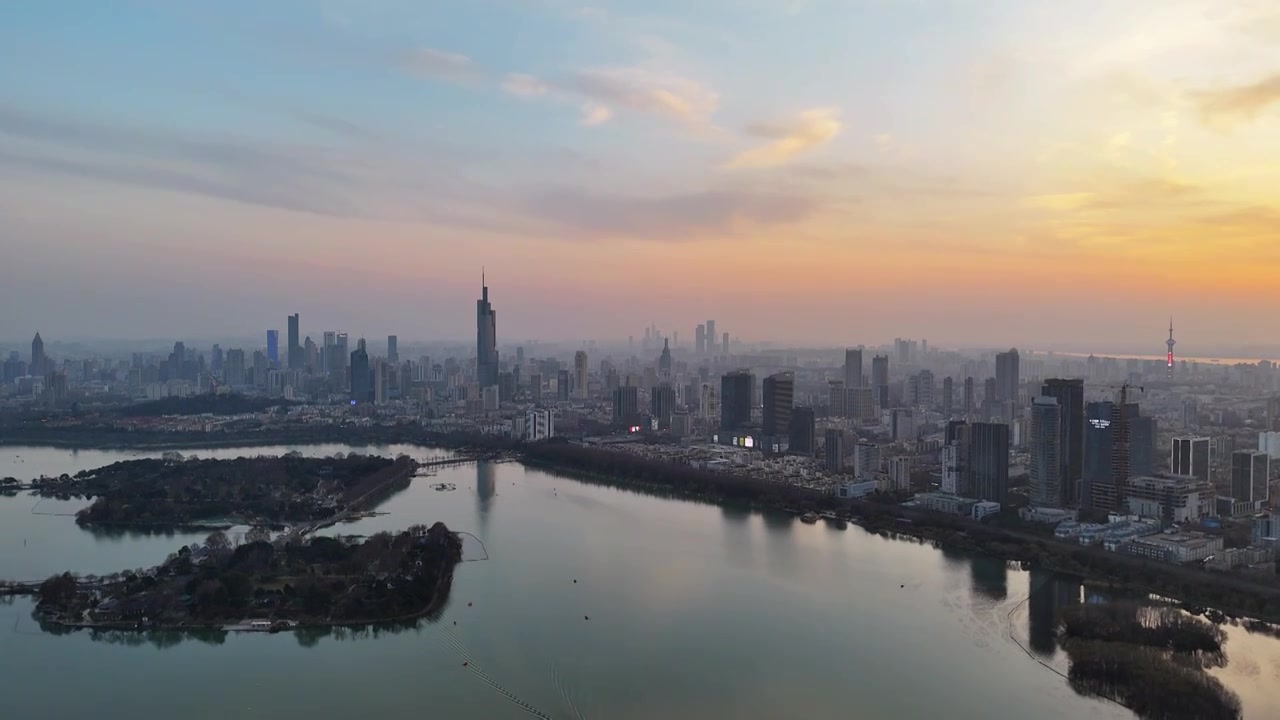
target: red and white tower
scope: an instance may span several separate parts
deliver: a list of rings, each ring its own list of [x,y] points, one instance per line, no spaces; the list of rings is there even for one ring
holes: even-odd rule
[[[1169,377],[1172,377],[1174,366],[1174,347],[1176,343],[1173,337],[1173,322],[1171,317],[1170,321],[1169,332],[1169,336],[1166,342],[1167,348],[1167,373]]]

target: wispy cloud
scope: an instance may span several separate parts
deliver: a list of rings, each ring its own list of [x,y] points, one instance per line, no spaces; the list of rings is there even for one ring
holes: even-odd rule
[[[547,94],[550,89],[548,85],[534,75],[519,73],[512,73],[507,75],[502,84],[503,90],[509,94],[519,97],[532,98]]]
[[[589,102],[583,105],[582,109],[581,124],[588,127],[600,125],[609,121],[614,116],[612,111],[609,107]]]
[[[1206,123],[1211,124],[1229,125],[1241,122],[1254,120],[1270,106],[1280,100],[1280,72],[1252,83],[1213,90],[1192,93],[1192,98],[1196,103]]]
[[[719,97],[716,92],[691,79],[674,75],[663,75],[632,67],[586,69],[575,73],[559,85],[562,89],[578,94],[606,108],[626,110],[653,115],[677,122],[694,129],[710,129],[712,116],[718,107]]]
[[[836,110],[829,108],[818,108],[803,112],[794,121],[783,124],[757,124],[748,126],[747,133],[753,136],[773,140],[767,144],[744,151],[729,161],[728,166],[734,168],[770,167],[784,164],[793,158],[826,143],[838,135],[842,126]]]
[[[465,55],[434,48],[419,48],[402,53],[399,59],[399,64],[406,72],[456,82],[466,82],[476,80],[481,73],[470,58]]]

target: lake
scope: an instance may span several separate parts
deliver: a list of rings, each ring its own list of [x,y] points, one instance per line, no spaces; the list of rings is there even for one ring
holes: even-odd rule
[[[187,718],[325,718],[427,716],[449,718],[940,718],[1130,718],[1132,714],[1116,705],[1078,696],[1058,673],[1067,669],[1051,633],[1057,607],[1084,599],[1080,584],[1046,573],[1021,571],[997,561],[818,524],[586,484],[514,464],[480,463],[441,470],[386,500],[377,515],[327,532],[366,534],[438,521],[478,538],[489,558],[459,564],[449,601],[439,620],[408,629],[187,637],[174,633],[94,635],[41,633],[25,597],[0,606],[0,677],[3,717],[113,718],[162,715]],[[156,564],[180,545],[201,540],[204,533],[106,534],[81,530],[68,515],[83,504],[23,496],[0,499],[0,578],[36,579],[64,570],[101,573]],[[1213,672],[1241,696],[1248,718],[1280,717],[1280,700],[1270,690],[1280,678],[1280,641],[1228,627],[1228,666]],[[0,473],[25,480],[159,453],[0,447]],[[296,447],[309,456],[349,451],[440,457],[445,451],[406,447]],[[200,458],[284,453],[293,447],[193,450]],[[436,482],[455,483],[453,492],[432,489]]]

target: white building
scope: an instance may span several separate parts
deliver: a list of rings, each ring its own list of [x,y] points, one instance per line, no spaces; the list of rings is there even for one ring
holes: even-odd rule
[[[854,449],[854,475],[860,480],[870,480],[881,470],[881,458],[880,447],[874,444],[859,442]]]
[[[911,480],[912,458],[908,456],[900,456],[891,458],[888,462],[888,473],[890,480],[890,486],[893,490],[898,491],[910,490],[911,486]]]
[[[841,483],[836,486],[836,496],[842,498],[860,498],[872,493],[879,489],[879,485],[876,481],[872,481],[845,483]]]
[[[1260,452],[1267,453],[1273,460],[1280,459],[1280,431],[1259,432],[1258,447]]]
[[[554,412],[545,408],[541,410],[530,410],[526,415],[524,429],[524,439],[528,441],[538,441],[554,437]]]

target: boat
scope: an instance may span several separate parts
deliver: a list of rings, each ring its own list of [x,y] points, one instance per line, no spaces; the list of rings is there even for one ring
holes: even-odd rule
[[[801,521],[808,524],[815,524],[818,519],[818,515],[814,512],[811,511],[806,513],[801,516]]]

